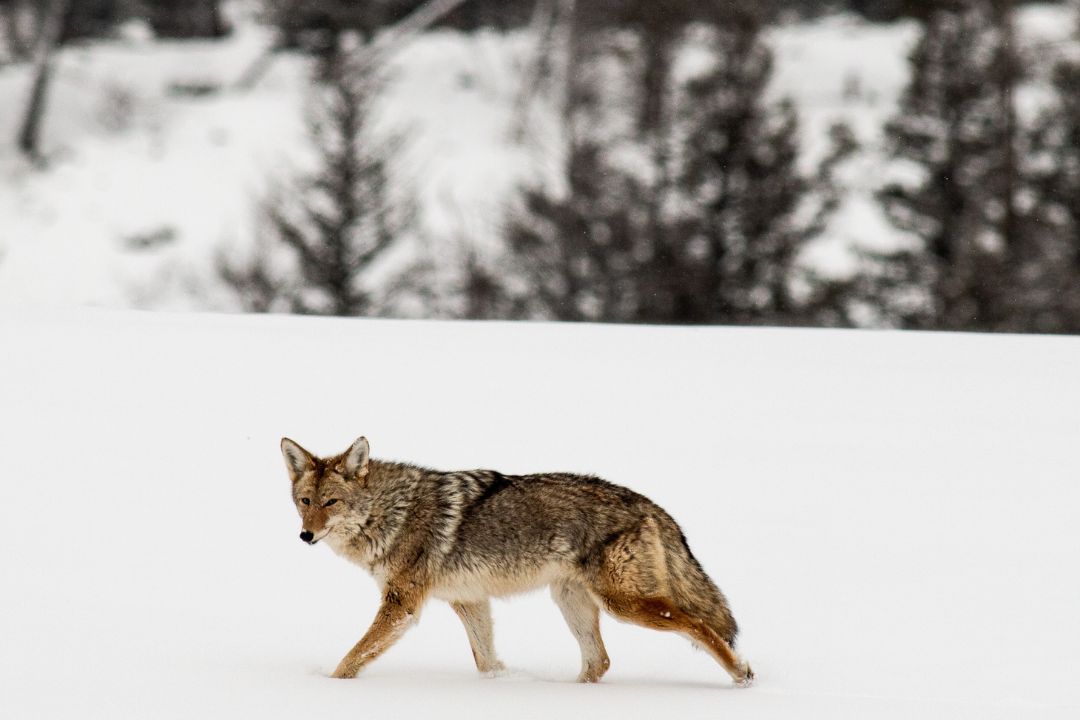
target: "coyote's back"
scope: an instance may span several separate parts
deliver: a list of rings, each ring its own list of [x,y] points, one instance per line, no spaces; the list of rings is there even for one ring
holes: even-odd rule
[[[312,545],[325,538],[333,550],[370,571],[379,583],[384,600],[372,628],[340,663],[334,677],[351,677],[398,639],[416,618],[427,598],[447,600],[464,623],[478,668],[484,673],[501,669],[493,645],[489,599],[548,585],[582,651],[581,681],[597,682],[610,665],[599,631],[600,608],[619,619],[656,629],[680,632],[709,651],[740,685],[748,685],[754,674],[733,650],[737,627],[725,598],[694,557],[678,525],[662,508],[638,493],[597,478],[563,473],[515,476],[484,470],[449,473],[370,459],[368,441],[361,437],[344,454],[319,459],[287,438],[281,444],[292,484],[294,500],[303,523],[301,538]]]

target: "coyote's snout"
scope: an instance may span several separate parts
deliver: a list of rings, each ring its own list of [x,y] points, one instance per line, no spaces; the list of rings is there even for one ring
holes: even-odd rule
[[[597,682],[610,665],[599,629],[600,609],[623,621],[681,634],[711,653],[741,687],[751,684],[753,671],[733,650],[737,627],[725,598],[694,558],[678,525],[663,509],[635,492],[594,477],[565,474],[511,476],[488,470],[442,472],[370,458],[368,441],[361,437],[343,454],[320,459],[285,437],[281,445],[302,527],[300,539],[312,546],[324,539],[335,552],[367,569],[381,586],[382,604],[370,629],[338,665],[333,677],[351,678],[394,643],[416,619],[429,597],[447,601],[462,620],[480,672],[502,669],[494,648],[489,599],[547,586],[581,648],[582,664],[579,682]]]

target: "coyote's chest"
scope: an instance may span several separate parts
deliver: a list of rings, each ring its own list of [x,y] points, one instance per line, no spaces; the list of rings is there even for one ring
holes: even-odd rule
[[[384,566],[377,557],[371,545],[357,536],[332,533],[327,538],[327,543],[336,554],[353,563],[363,568],[376,578],[380,585],[384,583],[386,574]]]

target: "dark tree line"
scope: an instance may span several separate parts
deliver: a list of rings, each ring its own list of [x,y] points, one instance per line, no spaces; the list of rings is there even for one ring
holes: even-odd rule
[[[772,55],[760,37],[765,15],[751,0],[674,0],[661,6],[649,0],[618,0],[599,12],[596,4],[576,3],[568,49],[574,71],[567,79],[565,174],[561,193],[546,187],[522,188],[522,201],[505,226],[507,255],[495,274],[470,250],[462,254],[451,314],[469,317],[530,317],[625,322],[842,324],[830,286],[817,280],[799,261],[805,246],[818,234],[836,199],[827,164],[810,176],[798,170],[798,119],[791,103],[766,101],[765,94],[772,70]],[[265,214],[269,228],[263,239],[289,251],[296,277],[292,285],[255,259],[247,265],[222,264],[223,276],[241,290],[250,308],[345,314],[373,312],[368,268],[388,247],[394,233],[357,232],[391,210],[383,168],[386,155],[356,164],[364,149],[379,146],[352,117],[362,118],[371,94],[345,94],[351,76],[339,73],[318,79],[325,92],[341,97],[332,114],[333,135],[311,133],[322,159],[318,173],[296,185],[296,212],[289,216],[274,207]],[[706,67],[689,80],[674,77],[675,54],[689,41],[710,57]],[[852,147],[840,130],[834,162]],[[328,45],[331,56],[340,52],[335,43]]]
[[[157,36],[172,38],[203,37],[219,37],[229,32],[221,8],[221,0],[77,0],[66,4],[61,25],[60,43],[83,38],[99,38],[111,36],[118,24],[133,18],[145,20]],[[50,12],[51,0],[0,0],[0,15],[5,27],[5,41],[11,54],[18,58],[29,58],[43,15]]]
[[[421,0],[266,0],[269,17],[298,44],[311,32],[318,39],[311,137],[319,163],[264,204],[262,243],[284,252],[222,261],[219,271],[250,309],[355,315],[392,312],[390,288],[463,317],[547,318],[618,322],[825,325],[871,324],[921,329],[1080,333],[1080,62],[1063,55],[1048,74],[1016,34],[1015,13],[1022,0],[604,0],[473,0],[444,8],[431,22],[457,28],[522,26],[557,5],[566,35],[551,47],[566,53],[562,96],[565,144],[559,181],[524,187],[505,222],[504,255],[493,263],[468,249],[449,261],[456,279],[449,301],[430,285],[430,272],[373,281],[398,237],[408,232],[410,212],[392,194],[388,168],[396,142],[372,138],[370,117],[379,86],[369,66],[358,69],[338,38],[347,29],[368,39],[425,5]],[[773,59],[761,31],[782,12],[814,13],[851,9],[874,19],[916,18],[923,32],[910,58],[911,80],[885,133],[895,170],[878,194],[883,213],[906,238],[896,249],[862,254],[859,271],[847,278],[823,279],[803,262],[805,251],[823,232],[840,196],[832,174],[854,148],[853,135],[842,126],[833,129],[833,152],[813,171],[799,163],[799,119],[791,103],[767,99]],[[228,31],[218,0],[0,0],[8,57],[35,59],[34,81],[18,143],[34,159],[54,48],[81,38],[108,35],[126,18],[144,17],[161,37],[218,36]],[[1051,100],[1035,116],[1020,112],[1018,97],[1036,75],[1052,89]],[[677,55],[691,45],[703,61],[691,77],[676,75]]]
[[[798,117],[790,103],[766,98],[773,60],[761,34],[773,10],[754,2],[614,0],[603,5],[576,2],[563,50],[572,69],[562,87],[565,147],[559,182],[525,187],[505,226],[505,254],[494,265],[467,251],[460,257],[452,314],[465,317],[538,318],[615,322],[816,325],[857,324],[947,330],[1080,332],[1080,62],[1061,60],[1053,72],[1054,99],[1033,122],[1018,111],[1017,96],[1036,69],[1015,33],[1015,1],[931,0],[918,6],[923,36],[911,56],[911,80],[885,133],[897,172],[878,192],[882,210],[907,240],[895,249],[864,254],[857,274],[841,279],[820,278],[802,260],[808,246],[821,235],[840,196],[832,174],[855,147],[850,130],[833,128],[833,151],[815,171],[799,167]],[[348,272],[333,269],[345,233],[332,223],[315,221],[309,209],[306,228],[272,215],[273,233],[300,261],[299,277],[319,303],[289,302],[303,312],[374,312],[368,262],[353,261]],[[390,204],[383,182],[352,185],[367,213]],[[675,76],[676,54],[690,43],[706,61],[692,77]],[[326,291],[329,277],[352,278]],[[330,183],[345,185],[349,176],[338,174]],[[364,299],[349,299],[346,286]]]
[[[367,36],[386,26],[397,22],[423,4],[423,0],[264,0],[270,19],[287,34],[295,45],[303,32],[356,30]],[[936,0],[757,0],[752,6],[764,20],[793,16],[807,18],[838,12],[854,12],[872,21],[889,22],[904,18],[926,18]],[[470,31],[480,28],[506,29],[526,27],[542,0],[470,0],[438,22],[438,26]],[[645,5],[635,0],[582,0],[579,6],[607,25],[623,23],[627,14],[637,13]],[[709,2],[688,3],[673,0],[652,3],[654,12],[688,13],[701,19],[715,18],[718,4]],[[739,6],[741,2],[732,2],[723,11]]]

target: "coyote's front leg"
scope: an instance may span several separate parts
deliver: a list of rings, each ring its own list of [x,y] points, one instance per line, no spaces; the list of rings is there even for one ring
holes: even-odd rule
[[[477,669],[482,673],[488,673],[501,671],[505,669],[503,663],[497,657],[493,641],[493,629],[490,602],[486,599],[478,602],[468,603],[455,602],[450,605],[462,621],[468,637]]]
[[[423,600],[423,594],[415,591],[404,591],[388,588],[373,624],[364,636],[340,662],[332,677],[337,678],[354,678],[362,668],[378,657],[397,641],[414,622]]]

